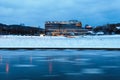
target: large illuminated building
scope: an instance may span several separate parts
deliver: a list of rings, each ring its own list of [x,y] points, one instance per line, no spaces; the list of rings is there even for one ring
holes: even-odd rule
[[[45,24],[45,29],[46,33],[45,31],[46,35],[58,36],[61,35],[79,35],[83,34],[87,32],[85,29],[82,29],[82,23],[80,21],[74,20],[71,20],[67,21],[47,21]]]

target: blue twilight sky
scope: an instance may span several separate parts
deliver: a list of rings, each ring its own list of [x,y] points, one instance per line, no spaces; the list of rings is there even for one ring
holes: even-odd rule
[[[43,27],[45,21],[63,21],[76,19],[80,21],[85,25],[86,24],[92,25],[92,26],[109,23],[116,23],[120,22],[120,0],[0,0],[0,23],[13,24],[18,24],[23,23],[27,25],[35,26],[39,26]]]

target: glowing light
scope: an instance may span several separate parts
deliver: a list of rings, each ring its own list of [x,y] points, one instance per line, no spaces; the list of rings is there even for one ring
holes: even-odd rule
[[[10,72],[9,71],[9,65],[10,64],[6,63],[6,73]]]

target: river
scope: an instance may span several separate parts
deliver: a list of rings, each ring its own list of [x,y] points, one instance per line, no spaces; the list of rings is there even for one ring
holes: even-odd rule
[[[118,50],[89,50],[71,49],[35,49],[31,50],[25,49],[19,49],[13,50],[1,49],[0,52],[0,80],[120,80],[120,51]]]

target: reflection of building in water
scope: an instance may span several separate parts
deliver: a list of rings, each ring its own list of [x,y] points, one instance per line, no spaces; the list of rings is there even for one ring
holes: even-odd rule
[[[2,55],[0,55],[0,64],[2,64]]]
[[[47,59],[49,60],[48,63],[49,70],[49,74],[52,74],[53,67],[52,63],[51,58]]]
[[[10,72],[9,71],[9,65],[10,64],[6,63],[6,73]]]
[[[82,29],[82,23],[80,21],[74,20],[70,20],[68,21],[47,21],[45,24],[46,35],[58,36],[61,35],[78,35],[85,34],[87,31],[88,30]]]
[[[31,55],[30,58],[30,62],[32,65],[32,60],[33,60]]]

